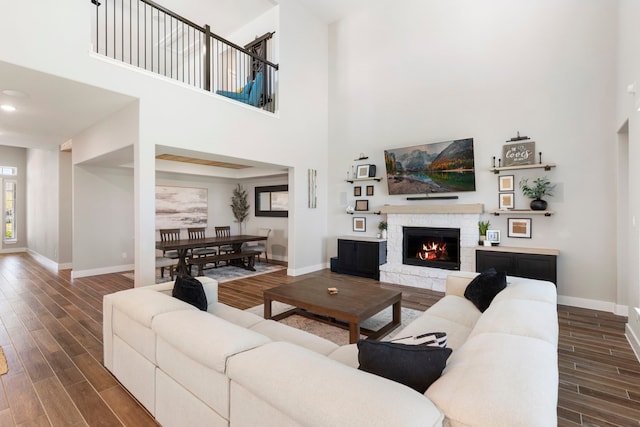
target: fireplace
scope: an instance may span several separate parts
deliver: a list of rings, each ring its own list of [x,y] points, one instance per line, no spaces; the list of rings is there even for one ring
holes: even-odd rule
[[[450,270],[460,270],[460,228],[409,227],[403,227],[403,228],[403,264],[410,265],[445,269]]]

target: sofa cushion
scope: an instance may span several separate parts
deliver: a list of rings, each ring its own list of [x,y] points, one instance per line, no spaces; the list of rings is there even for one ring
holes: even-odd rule
[[[497,272],[494,268],[490,268],[473,279],[466,288],[464,294],[465,298],[469,299],[483,313],[489,306],[496,295],[506,287],[506,272]]]
[[[202,284],[209,307],[210,306],[216,304],[218,300],[218,283],[215,279],[205,276],[199,276],[195,278]],[[139,289],[155,291],[161,293],[163,293],[171,297],[175,281],[171,281],[164,283],[137,288]]]
[[[208,307],[207,299],[201,282],[191,276],[184,274],[186,275],[180,275],[176,278],[172,293],[172,296],[190,304],[203,311],[206,311]]]
[[[557,303],[557,291],[556,287],[552,282],[509,276],[507,278],[508,283],[507,287],[496,296],[492,303],[504,300],[510,300],[519,299],[529,301],[539,301],[549,303],[555,307]]]
[[[545,341],[533,338],[500,333],[484,333],[469,338],[463,346],[453,352],[441,377],[430,386],[425,393],[447,416],[450,425],[457,426],[492,427],[499,426],[521,426],[526,427],[555,426],[557,422],[558,372],[557,355],[557,347]]]
[[[557,307],[546,302],[521,300],[520,299],[504,300],[494,300],[478,321],[468,338],[485,333],[498,333],[526,336],[543,340],[555,346],[558,342],[558,334]]]
[[[426,345],[412,345],[365,340],[358,340],[359,353],[358,357],[359,363],[358,369],[387,378],[408,386],[422,394],[433,382],[439,378],[446,364],[446,360],[453,350],[446,348],[434,347]]]
[[[217,303],[209,306],[208,312],[230,322],[246,328],[248,328],[264,320],[262,317],[247,311],[235,308],[222,303]]]
[[[358,358],[358,351],[357,344],[354,343],[340,346],[328,355],[329,358],[356,369],[359,365]]]
[[[246,389],[301,425],[346,426],[441,426],[444,418],[442,412],[424,396],[398,383],[344,365],[312,351],[286,342],[273,342],[236,355],[229,359],[228,374],[232,381]],[[365,408],[360,411],[353,408]]]
[[[274,341],[284,341],[301,346],[320,354],[327,355],[337,349],[338,345],[328,340],[312,334],[272,320],[263,320],[249,328],[270,338]]]
[[[226,321],[206,312],[193,310],[181,312],[168,313],[156,317],[152,323],[152,329],[169,344],[176,348],[181,349],[185,354],[201,364],[222,373],[225,373],[227,358],[232,355],[264,344],[270,341],[266,336],[260,334]]]

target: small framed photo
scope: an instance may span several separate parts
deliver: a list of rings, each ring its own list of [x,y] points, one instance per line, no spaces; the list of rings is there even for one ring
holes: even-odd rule
[[[366,188],[366,196],[373,196],[374,194],[374,186],[372,185],[367,185]]]
[[[507,175],[503,176],[499,176],[499,191],[501,192],[514,191],[514,175]]]
[[[354,195],[355,197],[359,197],[362,196],[362,188],[360,186],[356,186],[355,188],[354,186]]]
[[[353,231],[360,232],[365,232],[366,230],[366,218],[364,217],[354,217],[353,220]]]
[[[364,178],[368,178],[369,176],[369,166],[371,166],[367,164],[365,165],[358,165],[357,167],[356,174],[356,178],[359,179]]]
[[[492,243],[493,244],[499,244],[500,242],[500,231],[498,230],[487,230],[486,235],[486,240]]]
[[[508,237],[521,238],[531,238],[531,228],[532,222],[531,218],[508,218]]]
[[[500,210],[509,209],[514,209],[514,192],[509,192],[507,193],[499,193],[499,208]]]
[[[367,211],[369,210],[368,201],[369,200],[363,199],[359,200],[356,200],[355,207],[355,211]]]

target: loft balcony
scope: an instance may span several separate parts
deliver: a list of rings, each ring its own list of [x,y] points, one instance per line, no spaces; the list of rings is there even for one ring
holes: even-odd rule
[[[213,33],[208,25],[201,26],[149,0],[90,0],[95,9],[92,21],[92,45],[95,52],[104,56],[181,82],[272,113],[277,111],[278,65],[271,61],[275,50],[272,45],[274,32],[269,32],[256,38],[244,46],[240,46]]]

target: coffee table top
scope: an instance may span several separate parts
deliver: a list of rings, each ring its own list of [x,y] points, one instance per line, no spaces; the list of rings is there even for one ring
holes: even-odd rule
[[[287,284],[264,291],[265,300],[275,300],[301,308],[314,313],[338,318],[343,320],[359,322],[365,320],[393,304],[400,301],[402,293],[397,290],[383,289],[374,284],[356,283],[348,283],[335,279],[320,277],[306,279],[302,281]],[[330,295],[326,290],[330,287],[338,288],[338,294]]]

